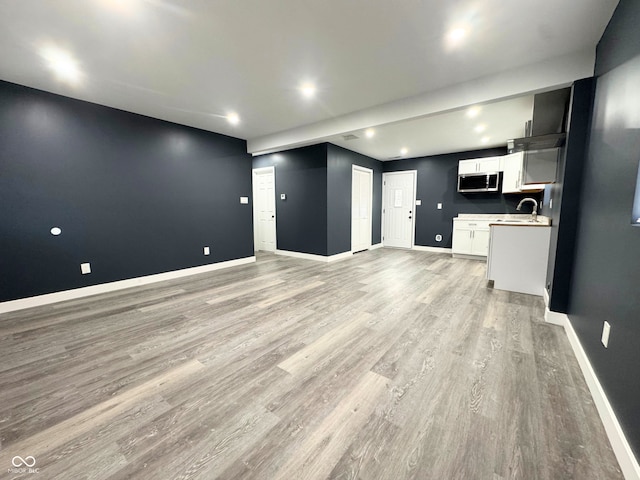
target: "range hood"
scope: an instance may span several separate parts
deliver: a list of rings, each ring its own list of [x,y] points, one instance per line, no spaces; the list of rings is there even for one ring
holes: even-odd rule
[[[534,95],[533,119],[525,124],[525,136],[507,141],[507,147],[510,152],[547,149],[561,147],[564,143],[566,135],[566,127],[571,88],[565,88]]]

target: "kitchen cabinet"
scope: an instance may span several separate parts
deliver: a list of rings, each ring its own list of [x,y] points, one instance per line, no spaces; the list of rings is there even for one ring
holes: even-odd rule
[[[452,249],[453,254],[478,256],[485,257],[488,255],[489,242],[490,232],[488,220],[463,220],[455,217],[453,230]]]
[[[471,159],[459,161],[458,174],[487,173],[500,171],[500,157],[487,157],[485,158]]]
[[[551,149],[529,150],[524,152],[523,167],[523,183],[527,185],[532,184],[554,183],[556,181],[559,150],[558,148],[549,148]]]
[[[503,175],[502,189],[502,193],[513,193],[534,192],[544,190],[544,185],[540,184],[523,184],[524,158],[524,152],[517,152],[506,155],[501,158]]]

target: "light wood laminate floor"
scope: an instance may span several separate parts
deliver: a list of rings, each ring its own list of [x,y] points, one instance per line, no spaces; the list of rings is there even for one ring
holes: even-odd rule
[[[254,264],[0,316],[0,478],[79,479],[433,479],[621,479],[621,474],[574,355],[561,328],[544,323],[542,298],[490,289],[484,277],[484,263],[434,253],[381,249],[329,264],[264,254]],[[39,474],[10,473],[13,456],[34,457]]]

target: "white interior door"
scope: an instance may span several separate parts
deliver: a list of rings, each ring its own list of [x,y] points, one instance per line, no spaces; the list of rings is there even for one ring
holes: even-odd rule
[[[383,245],[389,247],[412,248],[414,237],[416,171],[383,173]]]
[[[351,218],[352,236],[351,249],[353,253],[371,248],[372,228],[372,200],[373,178],[373,171],[365,168],[354,165],[352,168],[352,213]]]
[[[273,252],[276,248],[275,190],[275,171],[274,167],[266,167],[253,170],[254,242],[254,249]]]

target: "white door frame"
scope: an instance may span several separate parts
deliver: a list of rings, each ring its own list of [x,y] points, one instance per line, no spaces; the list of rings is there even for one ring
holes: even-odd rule
[[[252,203],[253,209],[253,223],[254,245],[254,251],[258,251],[258,202],[256,201],[258,197],[256,190],[257,185],[256,178],[257,175],[263,173],[271,173],[274,178],[274,208],[278,205],[275,199],[275,166],[269,166],[252,169],[252,191],[253,199]],[[274,221],[275,247],[274,252],[277,248],[277,221]]]
[[[352,175],[351,180],[353,189],[353,180],[355,171],[359,171],[367,173],[370,175],[370,187],[369,191],[370,193],[368,205],[369,217],[369,232],[370,232],[368,244],[370,249],[372,245],[372,221],[373,213],[372,209],[373,205],[373,180],[374,174],[373,169],[368,168],[353,164],[352,167]],[[353,213],[351,213],[351,250],[353,254]],[[351,207],[353,210],[353,190],[352,193],[352,198]]]
[[[386,188],[386,180],[389,176],[393,175],[411,173],[413,176],[413,195],[412,204],[413,206],[411,218],[411,227],[412,231],[411,236],[411,249],[413,249],[415,244],[415,222],[417,187],[417,170],[406,170],[402,171],[387,172],[383,173],[382,207],[381,232],[381,238],[384,239],[385,219],[385,210]],[[384,248],[384,240],[381,241]]]

